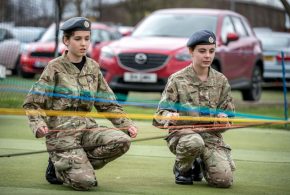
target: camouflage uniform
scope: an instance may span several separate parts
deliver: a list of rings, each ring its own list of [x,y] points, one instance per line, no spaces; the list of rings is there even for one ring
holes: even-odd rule
[[[178,112],[180,116],[190,116],[197,117],[201,115],[200,112],[190,112],[188,108],[194,109],[198,109],[202,107],[206,107],[212,109],[218,109],[234,111],[234,107],[230,93],[230,87],[225,76],[211,68],[209,70],[209,76],[207,81],[205,82],[200,81],[193,69],[192,64],[174,74],[170,77],[161,98],[158,109],[155,116],[168,116],[169,113]],[[176,166],[180,171],[185,172],[191,168],[193,160],[199,156],[201,157],[204,163],[203,169],[205,178],[210,185],[218,187],[228,187],[232,185],[233,179],[233,173],[235,166],[230,153],[231,149],[228,145],[224,143],[221,132],[201,133],[195,133],[190,129],[175,129],[169,127],[170,133],[166,139],[169,148],[176,156]],[[196,121],[182,121],[178,120],[176,126],[181,125],[195,125],[210,122]],[[155,118],[152,125],[164,127],[168,120]]]
[[[103,130],[96,130],[100,127],[93,118],[77,116],[46,116],[45,110],[91,112],[93,106],[100,112],[108,112],[124,114],[122,107],[115,102],[115,97],[102,75],[98,64],[90,58],[86,57],[86,61],[84,66],[81,71],[74,65],[70,63],[65,53],[61,56],[51,61],[46,67],[39,80],[35,83],[27,96],[23,106],[26,109],[37,110],[37,115],[28,115],[30,125],[35,135],[38,128],[42,126],[47,126],[49,130],[60,130],[58,131],[50,131],[46,137],[46,145],[48,150],[71,148],[72,147],[81,147],[78,149],[70,149],[62,152],[56,151],[49,153],[51,159],[55,166],[57,177],[74,188],[80,190],[87,190],[96,184],[94,169],[99,169],[109,162],[124,154],[129,149],[130,143],[130,137],[124,132],[107,128]],[[121,118],[107,118],[118,128],[125,128],[132,125],[132,121],[125,117]],[[92,148],[81,148],[89,145],[103,145],[103,146]]]

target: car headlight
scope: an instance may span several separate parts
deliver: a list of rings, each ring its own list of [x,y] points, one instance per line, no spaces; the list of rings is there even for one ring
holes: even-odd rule
[[[184,49],[175,54],[175,56],[176,60],[181,61],[190,61],[191,60],[191,56],[188,51],[187,49]]]
[[[116,55],[115,54],[112,48],[111,48],[107,46],[106,46],[102,48],[100,54],[100,58],[112,58]]]
[[[20,53],[23,54],[27,55],[30,51],[30,49],[29,44],[23,43],[22,45],[21,43],[20,49]]]

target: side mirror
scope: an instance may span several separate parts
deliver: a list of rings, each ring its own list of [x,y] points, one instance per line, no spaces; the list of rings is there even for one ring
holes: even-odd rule
[[[227,44],[228,44],[233,41],[235,41],[239,39],[239,35],[236,33],[228,33],[227,36]]]
[[[130,36],[132,33],[132,31],[129,31],[122,33],[122,36]]]

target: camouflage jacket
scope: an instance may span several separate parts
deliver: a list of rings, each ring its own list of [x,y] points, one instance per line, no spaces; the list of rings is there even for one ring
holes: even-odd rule
[[[27,111],[30,126],[34,134],[40,126],[46,126],[50,129],[66,129],[73,128],[78,129],[79,124],[87,124],[85,128],[93,128],[98,126],[93,118],[76,116],[48,116],[45,111],[47,110],[66,111],[74,111],[91,112],[94,106],[98,112],[107,112],[121,114],[125,114],[121,106],[116,101],[114,94],[104,79],[99,66],[95,61],[87,57],[86,58],[86,62],[81,71],[73,64],[69,62],[65,52],[63,55],[49,62],[39,79],[31,88],[22,107]],[[112,122],[115,127],[121,128],[125,128],[132,125],[132,121],[125,116],[124,117],[114,118],[107,118]],[[37,113],[31,115],[27,110],[32,110]]]
[[[153,120],[153,125],[162,127],[167,123],[167,119],[158,118],[158,116],[168,116],[168,113],[173,112],[178,112],[180,116],[191,116],[195,117],[204,116],[215,116],[220,108],[221,111],[225,110],[234,111],[233,100],[230,93],[231,89],[227,79],[224,75],[215,70],[211,68],[209,70],[209,75],[207,81],[203,82],[197,76],[191,64],[183,69],[175,73],[169,77],[167,84],[163,93]],[[208,123],[208,122],[184,120],[178,120],[176,125],[192,125],[202,123]]]

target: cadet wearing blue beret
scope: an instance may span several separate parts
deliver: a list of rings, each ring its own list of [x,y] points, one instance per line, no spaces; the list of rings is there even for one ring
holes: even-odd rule
[[[227,113],[234,113],[234,108],[233,99],[230,92],[231,88],[227,79],[223,74],[211,67],[215,58],[216,46],[216,38],[213,32],[206,30],[201,30],[192,34],[187,43],[188,50],[191,58],[191,64],[173,74],[169,77],[153,120],[153,125],[162,129],[168,128],[170,134],[166,137],[167,145],[172,153],[176,156],[173,170],[176,184],[188,185],[192,185],[194,181],[201,181],[204,175],[206,180],[210,186],[225,188],[229,188],[233,183],[233,172],[235,169],[235,164],[231,157],[229,145],[224,142],[221,133],[231,126]],[[195,127],[202,124],[209,125],[213,131],[209,131],[205,129]],[[209,121],[202,120],[198,121],[199,117],[209,118],[216,117],[216,121],[208,120]],[[192,121],[182,119],[181,117],[193,117]]]
[[[216,38],[214,33],[210,31],[206,30],[201,30],[192,34],[189,39],[187,43],[187,47],[193,48],[197,45],[203,45],[216,44]]]
[[[74,17],[64,22],[60,29],[63,30],[63,35],[62,40],[66,48],[62,55],[50,61],[37,82],[55,89],[53,95],[47,95],[44,88],[40,88],[34,85],[27,96],[23,106],[27,110],[34,110],[38,113],[46,112],[44,110],[75,111],[75,116],[63,116],[59,115],[54,118],[39,115],[29,116],[30,126],[37,138],[46,137],[46,145],[49,152],[49,161],[46,171],[46,180],[52,184],[65,184],[76,190],[88,190],[98,185],[94,169],[99,169],[127,152],[130,146],[131,138],[136,138],[138,130],[133,123],[127,116],[122,107],[115,100],[115,96],[103,76],[98,63],[89,57],[87,55],[91,41],[91,23],[87,18],[79,17]],[[90,113],[94,107],[99,112],[108,112],[118,114],[119,118],[111,120],[114,127],[122,128],[122,132],[112,128],[106,128],[101,130],[97,130],[99,126],[96,121],[88,116],[78,116],[77,111]],[[36,90],[40,93],[39,94],[31,93]],[[73,95],[76,98],[69,98]],[[42,103],[45,98],[45,105]],[[97,144],[102,145],[101,149]],[[57,150],[61,148],[65,150]]]
[[[60,28],[60,30],[67,31],[74,31],[78,30],[85,31],[90,31],[91,29],[91,23],[87,18],[83,17],[74,17],[65,21],[63,24]]]

